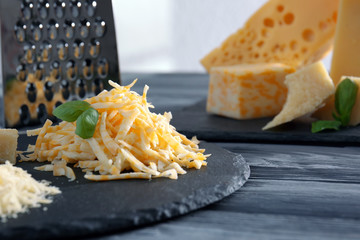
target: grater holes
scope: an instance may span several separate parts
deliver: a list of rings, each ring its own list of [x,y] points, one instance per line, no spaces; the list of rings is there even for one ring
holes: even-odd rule
[[[87,38],[88,37],[90,33],[90,29],[91,25],[90,21],[86,19],[82,19],[80,22],[80,26],[79,28],[80,32],[80,36],[83,38]]]
[[[95,34],[97,37],[101,37],[104,36],[104,35],[106,31],[106,24],[104,20],[101,19],[103,18],[97,17],[95,20]]]
[[[76,24],[72,21],[67,19],[66,21],[65,19],[64,25],[64,29],[65,37],[68,39],[72,39],[74,37]]]
[[[81,7],[82,5],[80,1],[76,0],[71,0],[70,3],[70,9],[72,17],[76,18],[80,16]]]
[[[14,28],[15,36],[16,40],[19,42],[24,42],[26,38],[26,32],[27,26],[23,22],[19,20],[16,24]]]
[[[97,6],[97,1],[93,0],[86,0],[86,12],[89,17],[93,17],[95,14]]]
[[[54,4],[54,8],[55,16],[60,19],[65,15],[65,12],[66,4],[64,0],[56,0]]]
[[[88,80],[92,79],[94,70],[94,67],[91,60],[89,59],[85,59],[82,64],[82,73],[85,79]]]
[[[38,0],[37,7],[37,11],[40,18],[44,20],[45,19],[48,17],[49,13],[50,4],[49,1],[45,0]]]
[[[101,58],[98,62],[97,67],[97,72],[99,77],[102,78],[106,78],[108,74],[109,70],[109,64],[107,60],[105,58]]]
[[[55,40],[57,38],[59,29],[59,23],[57,22],[53,19],[51,19],[48,24],[47,29],[48,27],[48,38],[52,40]]]
[[[26,20],[30,20],[33,16],[34,3],[31,1],[27,0],[23,0],[22,4],[21,5],[21,9],[22,17]]]

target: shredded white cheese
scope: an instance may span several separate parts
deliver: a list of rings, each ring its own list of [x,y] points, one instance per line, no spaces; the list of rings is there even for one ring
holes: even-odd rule
[[[29,208],[34,207],[40,207],[40,204],[48,204],[52,202],[52,199],[47,196],[49,195],[53,195],[61,193],[61,192],[58,188],[53,186],[49,186],[50,182],[44,181],[38,182],[28,173],[19,167],[15,167],[8,161],[4,164],[0,165],[0,217],[3,223],[8,218],[16,218],[18,213],[22,213],[27,212]]]

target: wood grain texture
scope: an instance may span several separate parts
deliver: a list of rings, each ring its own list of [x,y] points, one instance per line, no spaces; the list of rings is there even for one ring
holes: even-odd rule
[[[203,209],[175,219],[128,232],[101,237],[108,240],[127,239],[243,239],[360,239],[360,147],[355,146],[347,147],[326,146],[265,144],[257,143],[222,143],[217,144],[231,151],[242,154],[251,167],[251,177],[242,189],[223,200]],[[193,104],[198,100],[206,96],[207,75],[198,76],[199,81],[189,81],[194,75],[180,74],[174,75],[148,75],[137,76],[141,79],[152,79],[149,83],[154,95],[150,97],[153,103],[161,108],[167,108],[177,109]],[[130,74],[122,79],[129,79],[134,76]],[[193,91],[198,88],[203,89]]]

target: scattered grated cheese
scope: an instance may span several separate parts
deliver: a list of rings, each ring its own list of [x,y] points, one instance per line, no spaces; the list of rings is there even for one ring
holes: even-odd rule
[[[58,126],[53,126],[51,121],[47,120],[42,128],[28,131],[28,136],[38,136],[36,143],[28,147],[27,155],[21,155],[22,161],[48,161],[52,163],[36,168],[43,171],[52,171],[55,176],[65,175],[71,180],[75,180],[75,175],[72,169],[66,163],[74,163],[84,171],[86,179],[97,181],[114,180],[134,178],[142,178],[149,179],[153,177],[165,177],[177,180],[179,174],[186,174],[185,168],[194,168],[199,169],[207,164],[206,160],[210,155],[204,155],[204,149],[199,149],[199,142],[195,137],[190,140],[176,130],[170,123],[172,117],[171,113],[157,114],[150,112],[149,108],[154,108],[146,99],[149,87],[145,86],[142,96],[130,90],[137,80],[134,80],[129,86],[121,86],[111,81],[108,83],[114,88],[109,91],[105,90],[96,96],[85,100],[95,109],[99,112],[99,118],[93,138],[83,139],[75,134],[76,122],[61,122]]]
[[[27,211],[29,207],[40,207],[40,204],[48,204],[52,202],[52,200],[46,196],[53,195],[61,193],[61,192],[57,187],[49,186],[50,183],[46,181],[37,182],[32,176],[22,169],[11,165],[9,161],[4,164],[0,165],[0,217],[3,223],[10,217],[15,219],[18,213],[23,213]]]

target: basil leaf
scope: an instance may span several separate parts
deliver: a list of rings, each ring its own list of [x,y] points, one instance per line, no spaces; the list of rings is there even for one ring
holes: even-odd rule
[[[347,78],[348,79],[343,80],[338,86],[335,93],[335,108],[339,116],[335,118],[341,121],[342,126],[347,126],[350,120],[352,110],[354,105],[355,105],[357,94],[358,88],[357,84],[353,81],[351,79]]]
[[[79,116],[85,111],[90,108],[90,104],[84,101],[72,101],[64,103],[63,104],[59,106],[53,111],[53,115],[60,119],[64,121],[71,122],[72,122],[76,121]]]
[[[93,108],[89,108],[81,114],[78,118],[76,122],[76,128],[75,133],[79,136],[85,139],[91,138],[94,134],[97,122],[98,122],[99,115],[98,111]]]
[[[323,120],[325,121],[317,121],[312,123],[312,127],[311,131],[312,133],[316,133],[321,131],[329,129],[334,130],[339,130],[341,126],[342,123],[339,121],[329,121]]]

